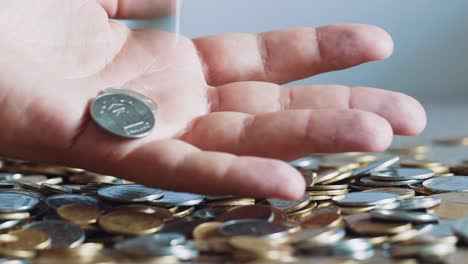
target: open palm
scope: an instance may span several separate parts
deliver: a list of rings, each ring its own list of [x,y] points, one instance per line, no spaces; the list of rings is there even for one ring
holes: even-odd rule
[[[27,1],[6,0],[2,2],[0,13],[0,96],[1,110],[0,155],[70,165],[117,176],[160,188],[212,194],[235,194],[260,197],[298,198],[305,187],[301,175],[283,161],[314,152],[363,151],[379,151],[388,147],[394,134],[415,135],[422,131],[426,123],[424,111],[418,102],[406,95],[372,88],[316,85],[291,87],[280,87],[285,83],[324,72],[343,69],[363,63],[388,57],[393,49],[391,38],[382,30],[368,25],[336,25],[314,29],[304,28],[258,34],[233,34],[190,40],[170,33],[152,30],[132,30],[108,17],[133,17],[152,15],[150,5],[164,5],[167,1],[119,1],[112,0],[90,1],[35,0]],[[89,102],[107,87],[122,87],[137,91],[153,99],[159,106],[155,130],[145,139],[125,140],[105,132],[90,120]]]

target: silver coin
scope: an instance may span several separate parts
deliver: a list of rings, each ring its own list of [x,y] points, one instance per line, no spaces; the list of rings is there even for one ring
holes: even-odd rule
[[[58,220],[46,220],[44,221],[34,222],[27,225],[22,228],[25,229],[31,229],[40,230],[46,232],[49,236],[51,240],[51,247],[67,247],[71,248],[81,245],[85,240],[85,232],[79,226],[69,222]]]
[[[46,203],[49,207],[53,209],[57,209],[62,206],[64,205],[71,204],[82,204],[87,205],[98,206],[99,205],[99,201],[95,198],[93,197],[74,194],[60,194],[58,195],[53,195],[49,197],[46,199]]]
[[[290,227],[281,224],[275,223],[271,223],[265,220],[255,219],[242,219],[238,220],[234,220],[228,221],[224,223],[220,226],[220,233],[226,236],[239,236],[243,235],[252,236],[263,237],[271,239],[284,237],[288,235]]]
[[[393,210],[374,210],[370,212],[371,218],[378,220],[399,221],[417,223],[431,223],[438,222],[439,218],[436,215],[427,213],[417,212],[413,212]]]
[[[132,95],[123,93],[104,93],[94,99],[91,105],[91,115],[94,121],[103,129],[115,135],[126,138],[139,138],[147,136],[153,129],[155,125],[155,118],[152,110],[147,103]]]
[[[427,189],[431,191],[436,193],[453,192],[461,192],[468,191],[468,176],[446,176],[442,177],[438,177],[427,180],[423,182],[423,186]]]
[[[153,100],[137,92],[131,90],[119,88],[107,88],[103,91],[106,93],[119,93],[129,95],[137,98],[141,101],[145,103],[153,112],[157,111],[158,107]]]
[[[317,170],[319,165],[319,161],[317,158],[308,156],[309,157],[305,157],[289,162],[289,164],[297,169],[304,169]]]
[[[187,241],[186,237],[182,234],[178,233],[162,233],[149,236],[134,238],[119,242],[114,245],[115,248],[120,251],[130,255],[146,257],[153,256],[166,256],[170,252],[170,248],[176,246],[185,244]]]
[[[21,179],[24,175],[19,173],[0,173],[0,181],[13,181]]]
[[[149,203],[156,206],[170,207],[177,206],[194,206],[200,204],[205,198],[205,196],[197,194],[166,191],[164,189],[162,198],[150,201]]]
[[[349,257],[358,260],[363,260],[368,259],[374,256],[375,252],[372,243],[367,239],[359,238],[351,239],[342,241],[333,246],[332,251],[334,255],[339,256]]]
[[[414,197],[416,198],[412,198],[404,200],[399,201],[397,209],[400,210],[416,210],[433,208],[441,203],[441,199],[436,197]]]
[[[359,183],[365,186],[374,187],[397,187],[406,186],[410,184],[413,184],[421,182],[421,180],[413,180],[393,181],[379,181],[372,179],[369,177],[364,177],[359,180]]]
[[[1,193],[11,193],[27,195],[31,196],[39,200],[44,201],[46,198],[46,196],[38,192],[30,190],[20,189],[3,189],[5,190],[0,190]]]
[[[210,220],[216,218],[216,217],[221,215],[228,211],[228,208],[222,207],[209,207],[207,208],[203,208],[198,210],[193,213],[194,217],[205,220]]]
[[[376,171],[385,169],[399,162],[400,158],[397,156],[393,156],[386,158],[373,163],[367,166],[359,168],[353,171],[353,177],[359,177],[370,174]]]
[[[304,193],[304,194],[299,200],[293,201],[279,199],[275,198],[267,199],[268,202],[271,206],[281,210],[285,212],[289,212],[294,211],[295,208],[301,204],[305,203],[310,200],[310,196],[308,193]]]
[[[23,221],[19,220],[1,220],[0,223],[0,231],[4,231],[9,229],[21,223]]]
[[[416,180],[423,180],[431,178],[434,176],[434,171],[426,169],[410,168],[398,168],[394,169],[389,169],[376,171],[371,174],[368,178],[380,181],[395,181]]]
[[[346,235],[345,229],[339,228],[332,229],[328,228],[309,228],[307,229],[301,229],[300,231],[290,234],[291,242],[295,244],[302,243],[300,247],[301,250],[307,249],[311,246],[314,247],[318,245],[332,245],[337,243],[343,239]],[[307,243],[312,239],[312,243]],[[325,238],[327,239],[320,239]]]
[[[147,202],[163,197],[163,191],[158,189],[150,188],[142,185],[132,184],[130,185],[115,185],[109,186],[99,189],[98,194],[100,198],[111,201],[118,202],[128,203]]]
[[[385,192],[354,192],[356,193],[351,193],[344,195],[336,196],[332,199],[336,204],[344,206],[358,206],[356,207],[365,206],[378,205],[389,204],[398,200],[398,196],[394,194]]]
[[[33,210],[39,203],[38,199],[30,195],[16,193],[6,192],[0,192],[0,213],[9,213],[29,211]]]

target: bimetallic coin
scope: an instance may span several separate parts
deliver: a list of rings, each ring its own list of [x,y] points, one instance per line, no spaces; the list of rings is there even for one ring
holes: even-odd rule
[[[373,163],[367,166],[359,168],[353,171],[353,176],[354,178],[359,177],[370,174],[376,171],[385,169],[395,164],[400,160],[398,156],[392,156],[387,158],[386,158]]]
[[[309,203],[309,199],[310,197],[308,193],[304,193],[304,194],[301,199],[294,201],[283,200],[274,198],[271,199],[267,199],[268,203],[272,206],[281,210],[287,213],[299,210],[305,207]]]
[[[412,212],[393,210],[374,210],[370,212],[370,217],[377,220],[398,221],[417,223],[432,223],[440,221],[436,215],[427,213],[417,212]]]
[[[37,205],[40,201],[38,199],[32,196],[24,194],[8,192],[0,191],[0,213],[9,213],[29,211],[33,210]]]
[[[427,180],[423,182],[423,186],[431,191],[436,193],[453,192],[464,192],[468,191],[468,176],[448,176],[446,177],[438,177]]]
[[[58,220],[45,220],[31,223],[24,226],[23,229],[30,230],[28,229],[40,230],[48,234],[51,240],[51,247],[67,247],[72,248],[77,246],[83,243],[85,239],[85,234],[83,230],[77,225],[69,222]]]
[[[202,203],[205,198],[205,196],[197,194],[167,191],[163,190],[163,194],[162,198],[156,199],[149,202],[149,204],[151,204],[157,206],[169,207],[178,206],[194,206],[199,204]]]
[[[441,203],[441,199],[440,198],[432,197],[417,197],[409,199],[398,201],[398,207],[395,209],[402,210],[416,210],[433,208]]]
[[[372,173],[369,177],[372,179],[380,181],[396,181],[417,180],[423,180],[431,178],[434,176],[434,171],[426,169],[410,168],[398,168],[396,169],[389,169],[376,171]]]
[[[231,237],[234,236],[241,236],[245,235],[250,236],[263,237],[271,239],[281,238],[287,236],[289,232],[290,227],[281,224],[273,223],[264,220],[254,219],[242,219],[240,220],[234,220],[223,223],[220,227],[220,232],[225,236]]]
[[[50,196],[46,199],[46,203],[49,207],[53,209],[57,209],[62,206],[64,205],[71,204],[82,204],[86,205],[97,206],[99,205],[99,201],[97,199],[93,197],[74,194],[60,194],[58,195],[54,195]]]
[[[116,202],[133,203],[142,202],[146,202],[154,200],[162,197],[164,192],[162,190],[151,188],[142,185],[132,184],[127,185],[113,185],[101,188],[98,192],[99,197],[103,199]]]
[[[94,121],[103,129],[115,135],[126,138],[139,138],[147,136],[153,129],[155,125],[155,118],[154,113],[150,107],[143,101],[136,97],[129,94],[119,93],[104,93],[94,99],[91,105],[91,115]]]
[[[346,195],[337,196],[332,199],[336,204],[346,206],[363,206],[380,205],[392,203],[396,201],[398,197],[397,195],[391,193],[381,192],[360,192],[362,193],[356,192],[358,193],[350,193]]]

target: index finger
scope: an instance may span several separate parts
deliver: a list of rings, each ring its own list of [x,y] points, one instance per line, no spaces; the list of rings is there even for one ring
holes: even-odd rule
[[[175,12],[180,4],[182,0],[137,0],[139,1],[131,0],[97,0],[106,11],[111,18],[125,18],[142,19],[162,17],[167,16]]]

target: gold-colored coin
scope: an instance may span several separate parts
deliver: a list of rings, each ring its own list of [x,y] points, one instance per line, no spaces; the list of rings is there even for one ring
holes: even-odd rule
[[[223,206],[221,207],[230,206],[241,206],[254,205],[255,203],[255,199],[251,198],[240,198],[236,199],[223,200],[219,201],[211,202],[206,203],[206,206],[209,207],[218,207]]]
[[[377,161],[381,159],[382,158],[377,155],[373,154],[367,154],[355,158],[355,161],[361,165],[362,166],[364,166]]]
[[[19,240],[20,239],[16,236],[9,234],[0,234],[0,244],[2,243],[6,243],[15,242]]]
[[[218,238],[223,236],[219,233],[219,228],[222,224],[222,222],[208,222],[198,225],[193,231],[193,236],[195,240],[202,240],[200,241],[208,240],[214,238]]]
[[[140,212],[148,214],[154,214],[161,219],[162,219],[166,221],[170,220],[173,218],[173,214],[169,209],[158,207],[146,205],[137,204],[133,204],[131,205],[124,205],[113,208],[111,211],[115,211],[119,210],[126,211],[131,211]],[[177,212],[178,208],[176,206],[174,212]]]
[[[303,219],[309,216],[317,206],[317,203],[313,202],[310,202],[308,206],[297,211],[289,213],[288,216],[289,221],[292,222],[299,222]]]
[[[334,178],[333,179],[322,182],[322,184],[331,184],[342,181],[343,180],[350,178],[354,175],[353,174],[350,170],[349,172],[345,172]]]
[[[359,207],[348,207],[340,206],[341,214],[344,215],[353,215],[365,213],[376,208],[376,207],[374,204],[373,206]]]
[[[320,163],[320,168],[323,169],[333,169],[338,170],[343,173],[344,172],[346,172],[351,171],[360,167],[360,163],[354,162],[347,160],[326,160]]]
[[[17,213],[0,213],[0,220],[20,220],[27,219],[31,216],[29,212],[19,212]]]
[[[182,207],[178,207],[176,211],[173,213],[173,217],[182,218],[189,215],[194,212],[195,208],[194,206],[180,206]]]
[[[369,214],[355,214],[357,215],[346,216],[345,219],[346,226],[353,232],[358,234],[367,236],[382,235],[394,235],[411,229],[412,227],[411,223],[401,222],[397,222],[379,221],[371,220]]]
[[[415,146],[409,146],[405,147],[395,148],[390,149],[390,152],[406,155],[419,154],[425,154],[429,152],[430,152],[430,146],[424,145],[417,145]]]
[[[402,200],[410,198],[415,197],[415,191],[411,189],[404,188],[400,188],[388,187],[386,188],[376,188],[363,191],[364,192],[387,192],[392,193],[398,195],[398,200]]]
[[[0,247],[0,256],[12,258],[27,259],[32,259],[36,256],[36,252],[32,250],[14,250],[1,246]]]
[[[5,244],[2,246],[11,250],[24,250],[28,251],[33,250],[39,250],[47,248],[51,245],[51,241],[47,233],[39,230],[31,229],[27,229],[23,230],[19,230],[11,231],[9,234],[18,238],[18,240],[16,241]]]
[[[434,167],[431,167],[430,170],[434,171],[434,172],[437,176],[446,174],[450,172],[450,167],[446,166],[438,166]]]
[[[135,211],[126,211],[118,210],[116,211],[112,211],[100,217],[98,222],[100,227],[105,231],[112,234],[131,235],[145,235],[154,233],[160,230],[164,225],[163,221],[157,215],[144,213]]]
[[[343,189],[341,190],[332,190],[314,191],[308,191],[308,193],[311,197],[314,196],[334,196],[346,194],[349,192],[347,189]]]
[[[81,225],[84,225],[96,223],[101,215],[101,211],[95,206],[84,204],[68,204],[62,206],[58,208],[57,213],[62,219]]]
[[[272,243],[272,241],[256,237],[244,236],[237,236],[229,239],[228,241],[230,245],[236,249],[247,252],[252,253],[259,257],[264,258],[270,258],[268,255],[272,253],[278,254],[280,250],[282,252],[278,255],[285,255],[283,254],[290,255],[292,252],[292,247],[275,243]]]
[[[308,218],[304,219],[300,225],[304,229],[326,227],[330,228],[341,226],[343,222],[343,218],[340,214],[340,208],[333,206],[326,208],[319,208],[314,211]]]
[[[324,169],[326,170],[321,170],[317,172],[317,176],[315,180],[316,185],[317,184],[320,184],[324,182],[332,179],[340,175],[342,173],[338,170],[332,169]]]
[[[454,137],[452,138],[445,138],[437,139],[436,138],[435,143],[443,145],[456,146],[468,146],[468,137]]]
[[[423,168],[430,169],[434,167],[438,167],[443,166],[443,164],[437,161],[421,160],[403,160],[405,161],[400,161],[400,166],[404,168],[404,167],[411,168]]]
[[[316,201],[314,202],[321,201],[330,201],[332,198],[332,196],[323,195],[321,196],[316,196],[314,195],[310,197],[310,201],[312,202]]]

